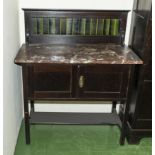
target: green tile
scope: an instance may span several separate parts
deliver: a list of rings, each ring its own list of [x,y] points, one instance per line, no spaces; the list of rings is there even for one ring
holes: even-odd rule
[[[17,143],[15,153],[14,155],[151,155],[152,147],[152,143],[151,138],[142,139],[139,145],[130,145],[126,143],[123,147],[119,145],[119,140],[120,132],[118,126],[112,126],[90,125],[31,125],[31,144],[26,146],[25,141],[24,124],[22,124]]]
[[[51,34],[55,34],[56,32],[56,24],[55,20],[56,22],[55,18],[50,18],[49,21],[49,33]]]
[[[109,35],[110,33],[110,19],[106,19],[105,22],[106,20],[105,25],[105,35]]]
[[[80,32],[81,30],[80,34],[81,32],[81,35],[85,35],[86,29],[86,18],[82,18],[81,21],[81,27],[79,28],[81,28]]]
[[[66,33],[67,35],[71,35],[72,33],[72,18],[66,18]]]
[[[103,35],[104,33],[104,19],[98,19],[97,22],[97,35]]]
[[[60,33],[61,35],[65,35],[66,33],[66,18],[60,18]]]
[[[37,18],[32,18],[32,22],[33,30],[33,34],[37,34]]]
[[[119,33],[119,20],[117,19],[112,19],[111,22],[111,35],[113,36],[117,36]]]
[[[43,34],[43,18],[37,18],[37,29],[38,33],[37,31],[38,34]]]
[[[90,21],[90,35],[96,35],[96,31],[97,23],[97,19],[91,18]]]
[[[45,34],[49,34],[49,18],[45,18],[47,17],[43,18],[43,33]]]

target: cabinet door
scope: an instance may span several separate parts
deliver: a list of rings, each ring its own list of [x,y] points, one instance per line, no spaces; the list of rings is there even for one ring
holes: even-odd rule
[[[80,66],[78,78],[79,78],[78,84],[79,82],[79,96],[82,98],[104,98],[104,100],[118,99],[123,98],[125,99],[127,94],[127,88],[129,80],[129,72],[130,66],[128,65],[90,65],[86,66]]]
[[[38,99],[40,98],[43,99],[58,98],[62,98],[71,97],[72,91],[71,82],[72,84],[72,67],[69,65],[36,65],[34,66],[33,77],[34,97]]]

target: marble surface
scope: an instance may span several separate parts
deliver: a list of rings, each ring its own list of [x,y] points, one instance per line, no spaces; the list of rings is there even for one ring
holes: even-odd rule
[[[23,44],[18,53],[15,59],[15,63],[17,64],[34,63],[48,63],[69,64],[141,64],[143,63],[141,59],[129,48],[127,47],[123,47],[119,45],[110,44],[104,45],[106,44],[84,44],[64,45],[27,45]]]

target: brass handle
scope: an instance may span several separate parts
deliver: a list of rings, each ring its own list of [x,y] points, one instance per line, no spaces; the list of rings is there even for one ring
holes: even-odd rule
[[[79,81],[79,87],[82,88],[83,88],[84,84],[84,76],[80,76]]]

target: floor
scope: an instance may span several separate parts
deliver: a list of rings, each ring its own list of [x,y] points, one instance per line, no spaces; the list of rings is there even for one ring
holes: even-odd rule
[[[120,132],[118,127],[116,126],[110,126],[88,125],[36,125],[32,125],[31,128],[31,145],[25,145],[24,125],[22,124],[17,143],[15,153],[14,155],[151,155],[152,147],[152,142],[151,138],[148,138],[142,139],[139,145],[130,145],[126,143],[125,144],[124,146],[120,146],[119,143],[119,138]]]

